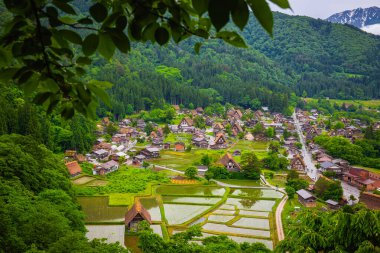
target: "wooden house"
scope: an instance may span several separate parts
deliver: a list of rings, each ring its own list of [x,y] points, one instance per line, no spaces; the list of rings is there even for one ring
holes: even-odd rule
[[[298,201],[303,205],[306,207],[316,207],[316,197],[311,194],[307,191],[303,189],[300,190],[296,192],[298,196]]]
[[[143,162],[146,158],[145,156],[140,154],[141,155],[138,155],[134,156],[132,160],[132,164],[136,166],[141,166]]]
[[[77,161],[72,161],[70,162],[69,162],[65,164],[71,177],[74,177],[79,175],[80,173],[81,175],[82,170],[80,166]]]
[[[187,117],[186,117],[182,119],[178,126],[178,130],[182,132],[194,133],[193,132],[195,131],[195,127],[192,125],[194,125],[193,120]]]
[[[140,151],[140,154],[144,155],[147,159],[154,158],[160,157],[159,156],[159,149],[154,147],[148,147]]]
[[[231,155],[232,154],[226,153],[219,161],[219,163],[223,165],[228,171],[233,172],[240,172],[241,168],[241,166],[235,161]]]
[[[224,126],[220,123],[215,123],[213,127],[213,132],[216,133],[220,132],[224,130]]]
[[[363,189],[367,191],[371,191],[376,189],[380,187],[380,174],[378,173],[370,172],[366,170],[358,168],[350,168],[348,172],[343,173],[343,181],[344,181],[351,185],[355,186],[360,189]]]
[[[186,149],[185,143],[181,142],[176,142],[174,146],[174,150],[177,151],[183,151],[181,152],[185,151],[185,147]]]
[[[301,155],[295,155],[293,159],[292,158],[291,163],[290,165],[292,169],[300,171],[304,171],[306,169],[306,165]]]
[[[233,124],[231,129],[234,136],[236,136],[240,133],[244,131],[243,130],[242,128],[239,124],[235,123],[236,124]]]
[[[119,163],[113,160],[111,160],[107,162],[99,165],[95,167],[94,166],[93,173],[95,175],[104,175],[115,171],[119,169]]]
[[[126,214],[125,217],[125,221],[126,231],[133,232],[137,232],[138,230],[138,226],[139,222],[143,221],[147,221],[149,224],[153,224],[152,223],[151,217],[148,211],[143,207],[139,201],[138,200]]]
[[[164,151],[165,150],[169,150],[171,146],[171,144],[169,143],[164,143],[163,146]]]
[[[100,160],[104,159],[108,157],[109,153],[107,150],[104,149],[101,149],[93,151],[93,155],[94,155],[96,159],[100,159]]]
[[[219,149],[226,148],[227,146],[227,141],[223,133],[220,133],[216,135],[214,142],[210,147],[213,149]]]
[[[208,142],[205,138],[201,137],[197,137],[199,138],[195,138],[192,140],[192,144],[197,147],[202,148],[208,148],[209,143]]]
[[[320,163],[320,171],[323,172],[329,171],[334,172],[338,175],[342,174],[342,168],[339,166],[331,162],[327,161]]]
[[[198,107],[194,110],[199,114],[203,114],[204,111],[202,107]]]

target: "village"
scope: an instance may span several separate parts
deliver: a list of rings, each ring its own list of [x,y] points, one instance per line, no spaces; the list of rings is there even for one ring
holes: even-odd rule
[[[170,124],[159,124],[136,117],[123,119],[116,123],[105,117],[97,125],[97,139],[91,153],[83,155],[68,149],[65,154],[66,165],[75,185],[82,188],[101,187],[107,184],[106,178],[122,168],[134,168],[168,173],[169,183],[165,189],[177,189],[163,193],[160,184],[152,186],[151,193],[141,195],[131,193],[132,199],[119,217],[125,223],[126,231],[135,231],[138,221],[147,220],[161,236],[168,236],[181,230],[178,226],[187,226],[194,223],[203,224],[203,232],[211,234],[226,233],[230,236],[238,234],[237,240],[261,241],[271,249],[280,238],[278,224],[284,207],[283,218],[300,208],[322,208],[334,210],[344,205],[360,202],[374,209],[380,209],[380,195],[376,194],[380,186],[380,173],[351,165],[348,161],[329,155],[326,150],[313,140],[318,136],[341,136],[351,141],[362,138],[364,130],[368,125],[358,119],[341,119],[344,125],[338,128],[329,128],[325,123],[329,116],[321,113],[314,109],[308,110],[295,109],[294,114],[290,116],[272,112],[266,106],[257,110],[229,108],[224,115],[207,115],[201,107],[191,110],[174,105],[175,117]],[[252,151],[261,163],[261,175],[259,180],[249,180],[242,165],[243,154]],[[326,188],[335,183],[342,185],[343,195],[338,198],[325,198],[323,194]],[[289,192],[289,171],[297,172],[295,177],[307,183],[301,187],[294,187],[295,192]],[[236,219],[241,224],[244,219],[253,224],[247,228],[257,229],[257,221],[266,223],[265,227],[256,234],[251,234],[247,229],[237,225]],[[285,167],[275,168],[268,164],[268,160],[274,157],[285,160]],[[181,209],[187,207],[194,211],[192,214],[184,212],[188,217],[176,217],[174,207]],[[224,167],[229,174],[226,178],[215,176],[214,167]],[[210,188],[212,192],[225,191],[217,194],[191,193],[191,189]],[[254,200],[252,205],[247,206],[237,201],[237,196]],[[290,200],[292,194],[296,194],[298,202],[290,201],[285,204],[287,194]],[[280,205],[280,201],[284,201],[279,218],[274,215]],[[100,237],[102,232],[95,232],[89,229],[90,237]],[[187,168],[196,168],[195,175],[189,176]],[[250,209],[261,201],[266,203],[263,207]],[[85,174],[81,168],[81,164],[90,165]],[[372,125],[375,130],[380,129],[380,121]],[[266,220],[260,220],[262,214],[257,212],[265,212]],[[266,191],[271,192],[269,197],[262,197]],[[238,191],[249,193],[234,195]],[[258,196],[249,191],[259,191]],[[201,201],[211,201],[211,206],[207,204]],[[176,193],[185,189],[187,193]],[[112,195],[106,205],[112,202]],[[90,203],[86,204],[92,208],[96,208]],[[237,229],[247,230],[231,232]],[[199,209],[192,209],[199,204]],[[256,212],[250,216],[249,212]]]

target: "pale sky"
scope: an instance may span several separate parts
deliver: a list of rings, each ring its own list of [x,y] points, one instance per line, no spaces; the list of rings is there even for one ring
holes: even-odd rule
[[[380,0],[288,0],[294,12],[289,11],[285,11],[272,5],[272,10],[284,12],[291,15],[301,15],[324,19],[332,15],[333,14],[347,10],[355,9],[360,7],[365,8],[375,6],[380,7]]]

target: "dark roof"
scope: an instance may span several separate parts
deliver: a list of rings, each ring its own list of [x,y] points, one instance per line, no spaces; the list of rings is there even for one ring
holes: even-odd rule
[[[241,169],[241,166],[235,161],[231,155],[232,154],[226,153],[219,161],[222,165],[227,166],[230,161],[234,163],[236,166],[237,167],[240,169]]]
[[[125,223],[126,225],[130,223],[136,216],[138,214],[140,214],[142,218],[151,224],[152,223],[150,214],[149,213],[141,204],[138,200],[126,214],[125,217]]]
[[[334,206],[337,206],[339,203],[333,200],[330,199],[326,201],[326,203]]]
[[[338,166],[333,163],[328,161],[324,161],[326,162],[323,162],[320,164],[321,168],[327,169],[328,168],[336,166]]]

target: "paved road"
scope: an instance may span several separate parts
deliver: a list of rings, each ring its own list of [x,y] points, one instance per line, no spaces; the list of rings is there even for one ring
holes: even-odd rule
[[[343,195],[349,202],[349,204],[357,203],[359,199],[360,195],[360,191],[359,189],[355,187],[350,185],[343,181],[341,181],[341,183],[343,190]],[[357,199],[351,203],[350,198],[351,195],[352,195]]]
[[[309,177],[314,181],[318,181],[317,180],[319,176],[318,169],[317,169],[312,161],[312,157],[310,153],[307,151],[306,146],[306,142],[305,142],[300,123],[296,116],[295,111],[293,114],[293,118],[295,123],[296,129],[300,139],[300,143],[302,144],[302,148],[301,150],[305,164],[306,164],[306,172]]]

